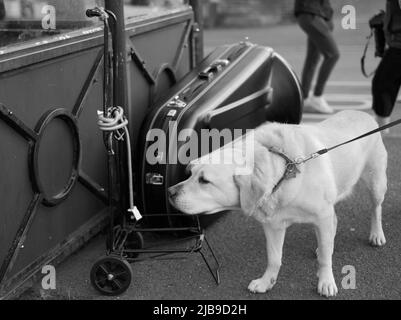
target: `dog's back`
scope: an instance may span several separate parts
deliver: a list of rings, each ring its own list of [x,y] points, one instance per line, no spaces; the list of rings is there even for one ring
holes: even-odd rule
[[[377,122],[374,119],[374,118],[365,112],[358,111],[352,110],[344,111],[337,113],[326,120],[319,123],[315,126],[324,132],[335,132],[335,135],[324,135],[321,137],[331,145],[334,145],[343,142],[345,138],[345,140],[354,138],[377,128],[378,128]],[[376,138],[380,135],[370,136]]]
[[[380,132],[366,137],[340,147],[329,152],[328,156],[335,172],[342,172],[339,174],[335,175],[336,182],[340,198],[344,197],[350,192],[361,176],[370,174],[377,175],[387,168],[387,154]],[[328,148],[329,148],[352,139],[378,128],[378,125],[372,116],[364,112],[356,111],[343,111],[316,125],[318,132],[318,139]]]

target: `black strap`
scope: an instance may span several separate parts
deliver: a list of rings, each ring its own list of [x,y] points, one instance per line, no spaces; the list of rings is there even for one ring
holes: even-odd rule
[[[373,36],[374,35],[373,30],[371,30],[371,34],[367,37],[367,42],[364,49],[363,55],[361,59],[361,70],[363,75],[367,78],[371,77],[375,72],[375,71],[372,72],[368,74],[366,71],[365,65],[365,61],[367,53],[370,43],[371,39]]]
[[[350,140],[334,146],[329,148],[320,150],[315,153],[321,155],[328,153],[330,151],[335,149],[339,147],[350,143],[355,141],[366,137],[371,135],[382,131],[397,125],[401,124],[401,119],[399,119],[395,121],[383,126],[369,132]]]

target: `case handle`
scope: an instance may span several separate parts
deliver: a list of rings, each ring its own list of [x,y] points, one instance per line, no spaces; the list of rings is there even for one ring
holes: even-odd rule
[[[208,68],[201,72],[200,72],[199,76],[201,79],[205,79],[208,80],[214,77],[214,75],[222,71],[223,68],[227,66],[230,62],[228,59],[219,59],[215,61],[208,67]]]
[[[273,92],[273,88],[269,87],[260,90],[248,96],[217,109],[206,113],[203,118],[203,123],[208,126],[210,126],[213,120],[219,118],[225,118],[224,115],[240,107],[246,107],[249,103],[258,99],[264,97],[266,98],[265,103],[266,105],[272,102]]]
[[[87,9],[86,12],[86,16],[90,18],[95,17],[101,17],[102,15],[102,13],[100,9],[98,8],[94,8],[92,9]]]

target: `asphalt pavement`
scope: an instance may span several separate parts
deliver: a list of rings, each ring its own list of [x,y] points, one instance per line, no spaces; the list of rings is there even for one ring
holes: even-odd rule
[[[221,284],[217,287],[199,254],[193,253],[184,260],[145,261],[133,264],[134,276],[133,283],[127,292],[119,297],[110,298],[102,296],[93,289],[89,281],[90,268],[105,251],[104,236],[98,236],[83,249],[69,258],[57,268],[57,291],[42,291],[39,284],[24,295],[27,299],[181,299],[256,299],[260,300],[279,299],[321,299],[316,292],[317,282],[316,272],[317,264],[314,252],[316,244],[313,228],[305,225],[293,225],[287,232],[283,257],[283,264],[277,284],[270,293],[255,295],[247,291],[248,283],[263,274],[266,264],[265,242],[262,228],[254,221],[238,213],[226,213],[207,229],[207,236],[221,263]],[[372,248],[368,243],[371,207],[366,187],[358,183],[353,196],[336,206],[339,222],[333,259],[333,268],[340,294],[334,299],[401,299],[401,293],[401,169],[401,129],[396,127],[384,141],[389,154],[388,172],[389,186],[383,209],[383,226],[387,241],[383,248]],[[359,69],[359,60],[368,31],[366,21],[360,19],[357,30],[342,30],[337,20],[335,34],[339,41],[342,57],[331,79],[326,92],[331,103],[337,111],[344,109],[358,109],[370,112],[370,79],[363,78]],[[288,60],[298,74],[301,70],[305,52],[305,36],[294,24],[260,29],[233,29],[209,30],[205,32],[206,53],[221,44],[240,41],[248,37],[250,41],[272,47]],[[341,281],[346,275],[347,266],[352,266],[356,273],[356,289],[344,289]],[[321,121],[326,116],[306,114],[303,122]],[[401,117],[400,107],[397,106],[393,119]],[[378,60],[370,58],[368,62],[370,68],[374,67]]]

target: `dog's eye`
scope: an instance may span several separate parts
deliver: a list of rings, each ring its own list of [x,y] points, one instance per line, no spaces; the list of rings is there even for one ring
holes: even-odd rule
[[[200,176],[199,179],[199,183],[202,184],[208,184],[211,182],[207,180],[202,176]]]

